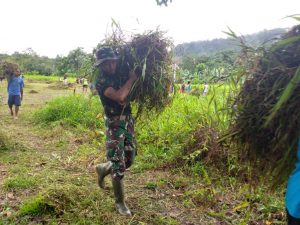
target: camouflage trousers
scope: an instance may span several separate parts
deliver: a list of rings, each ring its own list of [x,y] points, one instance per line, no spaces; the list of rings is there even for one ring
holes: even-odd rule
[[[130,116],[116,116],[118,117],[106,118],[105,117],[106,137],[106,151],[107,159],[112,162],[112,179],[123,179],[125,170],[133,164],[136,153],[136,141],[134,133],[134,119]]]

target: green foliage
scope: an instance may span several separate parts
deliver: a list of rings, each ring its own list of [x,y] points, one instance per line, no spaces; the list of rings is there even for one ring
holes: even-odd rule
[[[241,159],[252,163],[251,169],[260,171],[272,178],[271,184],[276,185],[280,185],[287,179],[294,167],[296,156],[297,144],[299,140],[299,115],[298,111],[299,105],[300,59],[300,51],[299,47],[300,41],[299,31],[300,25],[297,25],[283,35],[279,41],[274,43],[271,47],[267,46],[262,46],[256,49],[245,43],[244,40],[240,40],[240,44],[243,48],[243,53],[241,56],[241,64],[244,68],[240,76],[241,89],[238,96],[235,101],[236,106],[236,110],[232,118],[232,128],[230,132],[233,140],[238,144],[239,154]],[[256,172],[252,171],[254,180]],[[231,36],[236,36],[233,32]]]
[[[5,189],[10,191],[14,190],[25,189],[33,187],[37,184],[37,181],[35,177],[31,176],[26,176],[23,174],[24,175],[20,175],[13,177],[7,178],[4,182],[4,187]]]
[[[289,82],[285,88],[279,99],[272,109],[271,114],[266,118],[265,125],[263,126],[268,126],[269,124],[278,112],[283,106],[290,98],[294,92],[296,88],[299,84],[300,80],[300,66],[299,66],[295,73],[295,74],[291,80]]]
[[[142,122],[137,124],[138,142],[144,153],[143,157],[136,163],[143,162],[142,168],[153,164],[157,166],[158,162],[166,162],[178,157],[187,157],[181,155],[183,147],[189,140],[193,132],[199,127],[215,127],[219,131],[224,131],[228,126],[228,114],[224,112],[224,106],[226,105],[228,88],[225,86],[211,85],[209,95],[205,96],[177,95],[172,104],[163,111],[158,117],[141,118]]]
[[[68,56],[58,56],[55,58],[49,58],[44,56],[40,56],[30,48],[25,51],[21,53],[17,52],[11,55],[4,54],[0,54],[0,61],[4,60],[16,63],[19,65],[23,73],[32,74],[46,75],[48,76],[52,74],[64,75],[66,73],[72,73],[78,76],[85,76],[88,71],[92,70],[93,66],[90,62],[93,58],[91,54],[87,54],[82,50],[84,49],[79,47],[69,52]]]
[[[98,97],[87,98],[81,95],[70,95],[66,97],[59,97],[55,99],[48,103],[45,107],[41,108],[34,112],[32,118],[34,122],[40,124],[55,125],[59,124],[72,126],[76,127],[91,128],[99,128],[103,126],[102,113],[102,109]]]
[[[29,215],[33,216],[45,214],[49,213],[53,213],[53,208],[49,206],[46,202],[46,201],[45,197],[39,194],[40,195],[34,196],[26,200],[21,206],[19,210],[19,212],[20,216]]]
[[[155,225],[179,225],[180,223],[175,219],[170,217],[166,217],[160,216],[159,215],[155,217],[153,223]]]
[[[212,81],[217,82],[224,79],[224,77],[227,77],[231,70],[236,59],[237,54],[232,51],[224,51],[208,56],[186,55],[182,57],[182,61],[179,66],[181,67],[181,71],[179,75],[182,78],[186,80],[192,80],[192,83],[195,84],[206,82],[210,82]]]
[[[35,73],[40,74],[48,75],[53,74],[55,70],[54,65],[54,60],[50,58],[42,56],[38,56],[36,52],[35,52],[30,48],[21,53],[17,52],[11,55],[8,55],[4,54],[0,55],[0,59],[7,60],[17,63],[20,67],[23,73],[31,72],[35,71]]]

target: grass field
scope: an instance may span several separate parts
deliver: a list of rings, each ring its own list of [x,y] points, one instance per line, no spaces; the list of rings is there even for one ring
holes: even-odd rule
[[[255,188],[249,184],[242,174],[246,170],[237,164],[233,154],[229,153],[230,147],[223,148],[226,161],[220,161],[221,166],[200,160],[196,160],[195,154],[199,155],[205,146],[194,145],[198,140],[195,131],[204,131],[209,128],[214,129],[216,133],[222,132],[228,125],[225,102],[224,87],[216,86],[215,91],[211,88],[209,96],[178,95],[170,106],[160,115],[144,118],[137,123],[138,153],[135,164],[126,172],[125,179],[127,202],[133,213],[132,217],[123,217],[117,214],[114,207],[114,200],[110,181],[107,177],[108,190],[100,190],[96,183],[95,165],[105,161],[105,154],[103,116],[98,97],[83,95],[80,86],[76,90],[76,95],[73,95],[74,88],[55,89],[45,81],[27,79],[19,120],[13,120],[8,111],[6,89],[6,83],[0,83],[0,95],[1,99],[0,116],[0,224],[153,224],[173,225],[178,224],[285,224],[283,189],[272,193],[262,184]],[[193,152],[187,150],[188,154],[183,150],[192,146],[196,147]],[[205,140],[209,141],[211,136],[207,135]]]
[[[49,82],[57,82],[62,80],[63,78],[63,76],[53,76],[37,75],[30,74],[26,74],[24,75],[26,82],[27,80],[29,81],[33,81],[38,82],[36,81]],[[73,83],[75,83],[76,79],[77,78],[72,77],[68,77],[68,82]]]

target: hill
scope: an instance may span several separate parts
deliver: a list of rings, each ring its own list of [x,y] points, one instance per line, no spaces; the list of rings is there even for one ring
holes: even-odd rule
[[[235,40],[231,38],[225,39],[218,39],[199,41],[192,42],[180,44],[175,47],[175,56],[180,57],[186,55],[195,55],[202,56],[204,55],[209,56],[214,54],[218,52],[230,50],[238,51],[239,49]],[[248,44],[253,46],[257,46],[263,43],[272,41],[287,30],[283,28],[277,28],[270,30],[264,30],[253,34],[245,35],[244,37]]]

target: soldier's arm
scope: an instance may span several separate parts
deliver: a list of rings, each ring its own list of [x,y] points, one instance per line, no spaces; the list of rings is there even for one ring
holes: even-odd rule
[[[113,89],[115,88],[109,87],[104,91],[104,96],[105,96],[113,100],[122,104],[124,103],[127,97],[134,82],[137,78],[136,74],[132,71],[130,71],[129,74],[129,78],[126,82],[120,89],[117,90]]]

